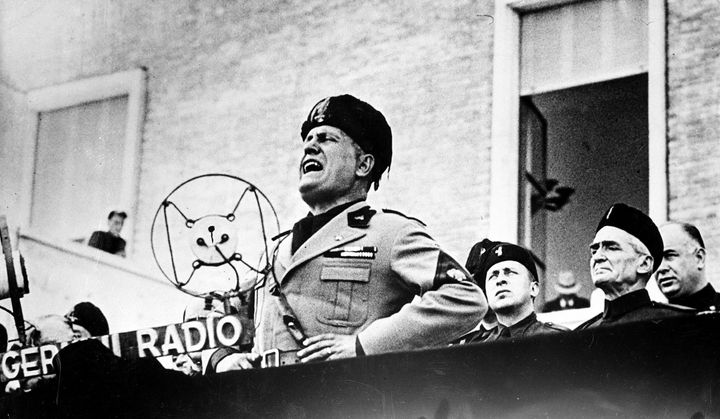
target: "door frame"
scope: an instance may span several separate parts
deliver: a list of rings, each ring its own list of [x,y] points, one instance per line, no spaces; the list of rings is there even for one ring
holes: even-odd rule
[[[491,175],[488,238],[517,243],[519,223],[519,112],[520,90],[520,17],[522,13],[574,3],[578,0],[495,0],[493,63],[493,90],[491,148]],[[666,221],[668,214],[667,131],[666,98],[666,0],[648,0],[648,147],[649,169],[648,179],[649,215],[657,224]]]

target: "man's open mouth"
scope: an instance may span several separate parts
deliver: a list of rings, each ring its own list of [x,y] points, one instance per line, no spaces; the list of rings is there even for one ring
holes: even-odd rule
[[[658,284],[662,284],[667,282],[671,282],[677,279],[674,277],[663,277],[661,278],[657,278],[657,282]]]
[[[321,163],[315,160],[309,159],[304,162],[303,163],[301,167],[302,170],[302,174],[306,174],[310,172],[321,171],[323,168]]]

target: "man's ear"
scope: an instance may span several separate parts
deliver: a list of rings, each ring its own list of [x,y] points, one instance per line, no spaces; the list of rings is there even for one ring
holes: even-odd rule
[[[703,270],[705,266],[706,255],[706,251],[704,248],[700,247],[695,250],[694,257],[696,261],[698,269],[699,270]]]
[[[653,257],[649,255],[640,255],[640,261],[637,266],[636,270],[638,274],[643,274],[652,275],[653,271]]]
[[[533,300],[539,295],[539,289],[540,291],[539,283],[536,281],[531,281],[530,292],[530,294]]]
[[[369,177],[371,173],[375,163],[374,155],[370,154],[362,154],[358,157],[358,161],[356,167],[356,176],[361,177],[359,178]]]

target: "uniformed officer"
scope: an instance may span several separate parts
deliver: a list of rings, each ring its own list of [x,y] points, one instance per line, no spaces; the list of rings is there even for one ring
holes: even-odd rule
[[[524,337],[537,334],[554,333],[569,330],[564,327],[539,321],[535,313],[534,302],[540,290],[537,271],[532,255],[524,248],[513,244],[505,243],[499,243],[487,252],[485,275],[485,289],[490,309],[495,312],[497,319],[497,325],[487,331],[479,333],[468,342],[489,341],[518,337]]]
[[[488,266],[487,262],[490,250],[495,246],[504,242],[495,241],[485,238],[483,240],[474,244],[471,249],[466,260],[465,267],[485,294],[485,277]],[[478,336],[482,336],[489,330],[497,326],[497,318],[493,310],[488,308],[487,312],[479,324],[469,333],[451,344],[463,344],[477,339]]]
[[[671,222],[660,227],[660,231],[664,245],[663,260],[656,274],[656,278],[659,288],[668,299],[670,303],[686,306],[699,310],[720,310],[720,296],[705,277],[706,252],[704,242],[699,230],[692,224],[676,222]]]
[[[604,291],[606,297],[604,312],[580,325],[578,329],[669,317],[692,314],[695,310],[651,301],[645,287],[652,274],[658,269],[662,260],[663,241],[657,227],[651,219],[640,210],[622,203],[612,205],[605,213],[596,228],[596,233],[590,248],[591,253],[590,264],[592,280],[596,287]]]
[[[556,298],[546,302],[543,308],[543,312],[549,312],[590,307],[590,300],[586,298],[579,296],[578,293],[581,287],[571,271],[559,273],[555,289],[559,295]]]
[[[476,326],[488,308],[485,297],[464,268],[442,251],[420,222],[394,211],[373,209],[365,201],[370,187],[378,188],[381,175],[390,166],[392,155],[391,130],[383,115],[368,104],[350,95],[324,98],[313,107],[301,128],[302,147],[298,170],[300,195],[310,209],[310,214],[296,223],[279,247],[274,265],[274,277],[267,278],[258,295],[257,329],[253,354],[219,354],[212,359],[217,371],[248,367],[262,355],[265,364],[282,364],[334,359],[444,345],[458,338]]]

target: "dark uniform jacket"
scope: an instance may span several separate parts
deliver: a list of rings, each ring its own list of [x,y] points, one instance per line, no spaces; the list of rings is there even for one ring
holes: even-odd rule
[[[478,286],[470,280],[466,270],[441,250],[420,222],[395,212],[371,210],[365,202],[357,202],[336,215],[300,245],[295,252],[291,252],[291,239],[282,240],[273,270],[289,305],[308,336],[329,333],[355,335],[364,353],[369,354],[445,345],[473,329],[481,320],[487,309],[486,299]],[[276,296],[272,295],[274,280],[268,278],[258,293],[255,343],[254,352],[261,353],[268,350],[293,351],[299,348],[283,321]]]
[[[587,298],[580,297],[574,294],[569,295],[562,295],[555,299],[549,301],[544,305],[543,312],[549,312],[569,309],[584,308],[590,307],[590,302]]]
[[[116,254],[123,251],[126,245],[126,241],[120,237],[104,231],[94,231],[88,241],[88,246],[96,248],[112,254]]]
[[[720,294],[716,293],[712,285],[708,284],[706,286],[696,293],[686,296],[670,300],[670,303],[684,306],[696,309],[702,311],[720,311]]]
[[[468,340],[468,343],[473,342],[484,342],[511,338],[531,336],[531,335],[562,332],[570,330],[562,326],[543,322],[537,319],[536,313],[533,312],[525,318],[513,325],[508,327],[499,324],[493,328],[488,330],[482,329],[474,336]]]
[[[607,326],[624,323],[658,319],[695,314],[695,310],[684,307],[656,302],[651,300],[646,289],[641,289],[621,296],[611,301],[606,299],[605,304],[604,312],[592,318],[578,326],[576,330],[586,329],[598,326]]]

